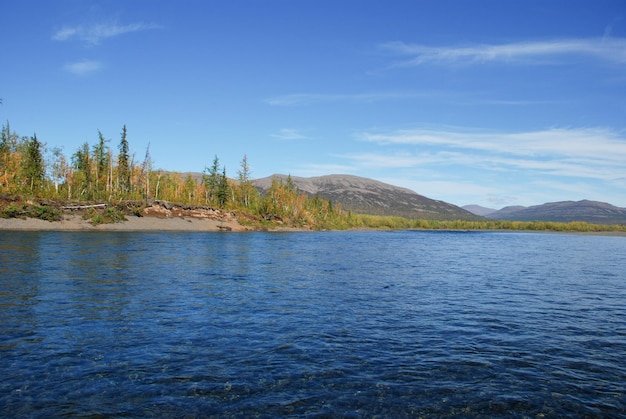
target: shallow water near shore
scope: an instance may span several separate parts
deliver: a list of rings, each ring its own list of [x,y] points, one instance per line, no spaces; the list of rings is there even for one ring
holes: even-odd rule
[[[15,232],[0,232],[0,416],[7,417],[251,417],[301,416],[321,417],[556,417],[622,417],[626,415],[626,237],[486,232],[335,232],[313,233]]]

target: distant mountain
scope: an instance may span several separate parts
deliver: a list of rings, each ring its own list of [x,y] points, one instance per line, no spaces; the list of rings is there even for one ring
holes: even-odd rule
[[[415,219],[464,220],[476,220],[481,218],[457,206],[441,201],[430,199],[405,188],[398,187],[374,180],[350,175],[330,175],[306,178],[290,176],[295,187],[311,196],[317,196],[327,199],[336,204],[340,204],[343,209],[359,213],[375,215],[398,216]],[[286,181],[287,175],[274,175],[269,177],[255,180],[255,186],[262,192],[268,191],[273,179]]]
[[[576,201],[566,201],[549,203],[527,207],[506,207],[488,215],[488,218],[505,220],[524,221],[546,221],[563,222],[580,221],[599,224],[626,224],[626,208],[617,207],[607,203],[586,200]]]
[[[527,208],[528,207],[520,206],[507,206],[491,214],[490,214],[489,218],[491,218],[506,219],[506,218],[509,214],[513,214],[523,210]]]
[[[489,208],[478,205],[467,205],[460,207],[476,215],[485,217],[498,211],[497,209]]]

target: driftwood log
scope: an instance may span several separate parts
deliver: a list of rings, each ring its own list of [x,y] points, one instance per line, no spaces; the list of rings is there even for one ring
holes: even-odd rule
[[[67,210],[78,210],[94,208],[106,208],[107,204],[102,203],[104,204],[83,205],[71,206],[66,206],[62,207],[62,209]]]

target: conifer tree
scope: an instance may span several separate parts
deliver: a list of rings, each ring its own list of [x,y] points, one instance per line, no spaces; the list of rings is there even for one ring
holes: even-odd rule
[[[218,187],[220,182],[219,165],[219,159],[217,155],[215,155],[211,168],[205,168],[203,175],[203,184],[204,184],[206,193],[205,200],[207,204],[216,204],[218,200],[217,197]]]
[[[97,195],[101,195],[108,185],[107,178],[109,162],[108,159],[109,154],[107,149],[106,142],[102,133],[98,130],[99,141],[93,148],[93,159],[95,162],[95,187]]]
[[[130,191],[131,177],[130,163],[129,156],[129,148],[127,138],[127,134],[126,125],[124,125],[123,128],[121,139],[119,146],[118,165],[118,182],[119,192],[125,194]]]
[[[141,169],[140,180],[140,187],[143,191],[145,198],[150,198],[150,177],[152,172],[152,168],[153,164],[150,153],[150,143],[148,143],[145,154]]]
[[[36,134],[26,142],[26,154],[23,168],[27,185],[29,185],[30,191],[32,193],[39,192],[43,187],[45,179],[45,167],[42,150],[42,145],[38,140]]]
[[[230,187],[228,183],[228,179],[226,175],[226,168],[224,167],[221,175],[218,175],[218,179],[217,196],[218,205],[223,208],[226,204],[228,200],[230,189]]]

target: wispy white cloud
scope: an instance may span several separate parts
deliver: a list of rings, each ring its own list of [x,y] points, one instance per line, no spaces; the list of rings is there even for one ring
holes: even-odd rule
[[[277,96],[266,99],[266,103],[275,106],[291,106],[308,105],[323,102],[343,102],[366,103],[371,103],[384,100],[401,99],[430,96],[433,93],[427,92],[374,92],[370,93],[350,94],[292,94]]]
[[[545,100],[504,99],[490,98],[481,98],[485,92],[475,92],[470,94],[466,92],[439,90],[425,90],[423,91],[403,91],[375,92],[348,94],[291,94],[276,96],[266,99],[265,103],[274,106],[301,106],[314,105],[320,103],[327,103],[338,102],[354,104],[365,104],[385,101],[414,99],[441,102],[458,106],[528,106],[558,104],[564,103],[563,101]]]
[[[67,63],[64,67],[65,70],[73,74],[80,76],[84,76],[98,71],[102,68],[102,64],[100,62],[92,60],[83,60],[72,63]]]
[[[303,140],[308,138],[297,130],[290,128],[282,128],[278,132],[271,135],[273,137],[280,140]]]
[[[108,23],[89,25],[65,26],[57,31],[52,35],[52,39],[56,41],[61,41],[78,40],[93,45],[97,45],[106,39],[129,33],[160,28],[160,26],[155,24],[139,22],[125,25],[121,25],[116,23]]]
[[[450,131],[446,130],[400,130],[387,133],[377,133],[363,132],[357,135],[362,140],[383,144],[408,144],[421,145],[428,144],[452,147],[459,149],[472,149],[485,152],[532,156],[553,155],[560,155],[572,157],[578,156],[586,159],[595,158],[617,162],[626,160],[626,138],[615,131],[603,128],[554,128],[545,130],[513,133],[507,132],[502,132],[467,130]]]
[[[409,58],[396,64],[396,66],[416,66],[428,63],[459,63],[468,64],[492,62],[533,62],[533,60],[569,55],[583,55],[610,62],[626,64],[626,38],[616,38],[604,37],[602,38],[550,40],[546,41],[535,41],[499,44],[484,44],[460,47],[450,46],[437,47],[401,42],[392,42],[379,45],[382,50]]]
[[[476,170],[524,172],[529,174],[586,178],[613,182],[617,178],[626,175],[626,138],[611,130],[595,128],[581,128],[579,129],[553,129],[538,131],[513,133],[501,132],[480,132],[469,130],[445,131],[419,130],[404,130],[385,133],[375,133],[365,132],[358,135],[361,140],[376,143],[383,146],[392,146],[394,151],[387,153],[383,152],[359,154],[347,156],[362,165],[373,167],[413,167],[423,165],[438,165]],[[398,152],[398,147],[404,151]]]

